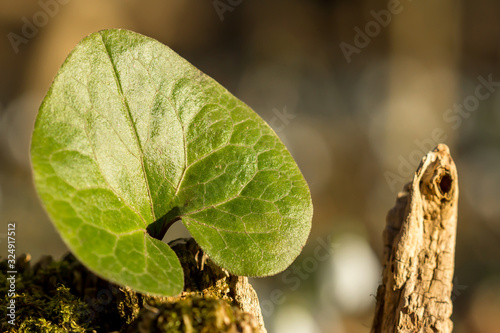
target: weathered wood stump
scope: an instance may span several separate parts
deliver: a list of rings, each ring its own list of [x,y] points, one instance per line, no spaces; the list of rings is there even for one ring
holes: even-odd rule
[[[453,325],[449,318],[452,312],[452,303],[451,299],[454,262],[457,216],[458,190],[458,180],[456,167],[451,157],[449,149],[446,145],[441,144],[424,157],[413,178],[412,182],[405,185],[404,192],[399,193],[395,206],[388,212],[386,227],[383,236],[384,240],[383,275],[382,285],[378,287],[376,310],[371,333],[414,332],[437,332],[448,333],[452,331]]]

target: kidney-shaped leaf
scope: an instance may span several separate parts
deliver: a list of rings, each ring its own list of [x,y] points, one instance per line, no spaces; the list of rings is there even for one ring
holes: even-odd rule
[[[312,206],[308,187],[292,157],[272,129],[254,112],[215,81],[202,73],[166,46],[153,39],[125,30],[107,30],[92,34],[81,41],[64,62],[39,110],[32,139],[31,153],[36,188],[53,223],[72,252],[93,271],[107,279],[142,292],[164,295],[175,295],[183,289],[182,268],[174,252],[160,240],[169,224],[179,218],[209,257],[222,267],[237,275],[263,276],[277,273],[288,267],[300,252],[308,236],[312,215]]]

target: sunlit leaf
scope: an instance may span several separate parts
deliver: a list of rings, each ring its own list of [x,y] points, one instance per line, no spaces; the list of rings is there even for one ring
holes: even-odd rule
[[[299,254],[308,236],[312,215],[312,206],[308,187],[292,157],[272,129],[252,110],[212,79],[202,73],[166,46],[153,39],[125,30],[107,30],[92,34],[81,41],[64,62],[39,110],[32,141],[31,154],[36,188],[50,217],[68,247],[84,264],[103,277],[142,292],[165,295],[175,295],[183,289],[183,272],[175,253],[161,240],[168,225],[179,218],[211,259],[234,274],[256,276],[275,274],[285,269]]]

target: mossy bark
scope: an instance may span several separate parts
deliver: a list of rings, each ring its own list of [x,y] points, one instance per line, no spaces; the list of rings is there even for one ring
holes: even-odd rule
[[[246,277],[239,277],[230,274],[216,265],[206,256],[193,239],[180,239],[169,243],[179,258],[184,269],[185,279],[185,288],[182,294],[176,297],[158,297],[140,294],[126,288],[118,286],[100,278],[88,270],[70,254],[66,256],[60,261],[53,261],[51,257],[44,257],[36,264],[32,266],[27,255],[17,259],[16,300],[16,325],[14,326],[2,321],[1,332],[249,332],[266,332],[263,322],[257,296]],[[2,311],[5,311],[8,300],[7,285],[0,285]],[[7,262],[0,262],[1,274],[7,271]],[[1,281],[6,281],[6,277],[1,276]],[[7,313],[2,313],[4,319]]]

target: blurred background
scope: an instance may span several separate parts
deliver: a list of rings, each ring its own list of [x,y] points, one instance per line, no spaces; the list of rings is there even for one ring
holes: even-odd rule
[[[86,35],[105,28],[126,28],[158,39],[226,87],[268,121],[289,148],[310,185],[315,211],[313,226],[307,246],[293,265],[277,276],[252,281],[259,295],[269,333],[369,332],[375,303],[375,293],[381,274],[382,235],[386,213],[394,204],[397,193],[410,178],[422,156],[440,142],[448,144],[458,167],[460,183],[459,217],[453,299],[455,332],[496,332],[500,326],[500,34],[500,3],[492,0],[466,1],[396,0],[388,1],[364,0],[310,1],[216,0],[204,1],[180,0],[134,1],[21,0],[0,2],[0,222],[0,256],[7,257],[6,224],[11,220],[17,222],[17,253],[30,253],[34,261],[47,253],[60,258],[67,250],[43,210],[33,188],[30,169],[29,144],[37,109],[59,67],[73,47]],[[177,225],[169,236],[173,238],[187,232]]]

